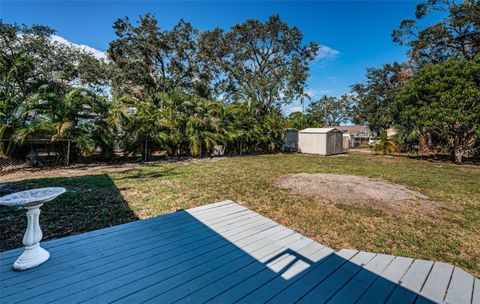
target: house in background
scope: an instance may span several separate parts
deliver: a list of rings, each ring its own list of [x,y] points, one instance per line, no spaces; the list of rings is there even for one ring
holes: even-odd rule
[[[326,126],[326,128],[335,128],[343,133],[345,143],[347,137],[349,142],[349,147],[351,148],[364,145],[367,146],[371,138],[375,136],[369,128],[368,126],[359,126],[353,125],[355,126]]]
[[[397,130],[394,128],[388,128],[387,130],[386,128],[387,137],[390,138],[395,137],[393,136],[397,135]]]

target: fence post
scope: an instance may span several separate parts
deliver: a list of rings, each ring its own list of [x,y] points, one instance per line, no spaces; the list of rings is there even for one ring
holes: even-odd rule
[[[147,162],[147,155],[148,143],[147,145],[148,141],[146,139],[145,142],[145,149],[144,162]]]
[[[66,165],[69,166],[70,152],[70,140],[68,140],[67,143],[67,154],[66,161]]]

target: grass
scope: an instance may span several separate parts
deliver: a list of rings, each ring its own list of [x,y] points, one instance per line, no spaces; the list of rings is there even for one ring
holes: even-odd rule
[[[480,268],[480,167],[458,165],[406,158],[373,156],[366,154],[352,154],[340,157],[321,157],[293,154],[279,155],[235,157],[215,162],[197,162],[150,164],[131,166],[118,169],[104,168],[88,172],[89,175],[67,178],[52,178],[30,179],[8,184],[10,191],[49,185],[64,186],[70,191],[62,197],[42,207],[42,226],[45,237],[50,238],[68,235],[133,220],[151,217],[226,199],[232,199],[268,217],[335,249],[350,248],[448,262],[463,267],[479,277]],[[419,212],[393,213],[367,207],[316,201],[312,198],[297,196],[274,185],[275,180],[286,173],[314,172],[361,175],[381,179],[400,184],[421,192],[435,201],[441,202],[439,211],[433,214],[426,214]],[[24,227],[23,212],[18,211],[0,213],[1,243],[2,250],[19,246]]]

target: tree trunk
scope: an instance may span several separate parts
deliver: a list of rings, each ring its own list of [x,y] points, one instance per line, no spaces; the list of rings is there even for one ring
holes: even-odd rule
[[[462,160],[462,157],[464,152],[463,147],[460,143],[461,140],[460,140],[459,136],[455,136],[453,140],[453,148],[455,163],[460,164],[461,164]]]
[[[464,150],[456,148],[455,151],[455,163],[460,164],[462,163],[463,151]]]
[[[11,157],[14,149],[16,145],[15,144],[14,140],[11,138],[8,142],[8,143],[5,153],[6,156]]]

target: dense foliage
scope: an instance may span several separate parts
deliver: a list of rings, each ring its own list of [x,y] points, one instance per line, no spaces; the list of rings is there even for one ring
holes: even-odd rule
[[[400,25],[399,29],[393,31],[392,36],[395,41],[402,45],[410,46],[409,55],[412,61],[419,65],[430,63],[438,63],[443,62],[451,58],[460,59],[471,60],[480,53],[480,1],[476,0],[429,0],[418,5],[415,14],[416,20],[412,19],[403,20]],[[433,15],[442,17],[439,22],[425,25],[424,20]]]
[[[208,68],[200,60],[198,41],[199,31],[193,28],[189,23],[182,20],[171,30],[163,30],[157,26],[157,21],[153,15],[148,14],[138,19],[138,26],[133,25],[128,18],[117,20],[113,25],[117,38],[112,41],[107,52],[114,68],[112,87],[113,91],[116,95],[123,95],[127,94],[139,99],[143,99],[158,92],[168,92],[174,90],[183,90],[192,94],[199,93],[204,96],[207,92],[198,91],[203,86],[208,88],[210,78]]]
[[[303,92],[308,60],[315,54],[316,46],[300,48],[301,36],[296,28],[290,28],[274,16],[264,25],[255,21],[247,21],[263,29],[260,33],[248,31],[250,27],[245,27],[246,34],[272,45],[272,56],[264,59],[264,64],[282,74],[275,89],[258,87],[258,93],[263,90],[265,94],[242,95],[237,98],[228,98],[229,90],[238,90],[233,85],[220,92],[213,78],[228,74],[216,65],[226,68],[228,64],[213,61],[205,55],[210,51],[199,47],[199,32],[182,20],[170,31],[158,29],[154,16],[146,15],[140,19],[138,27],[131,25],[127,19],[120,19],[113,25],[118,37],[111,43],[108,51],[109,61],[98,60],[91,54],[71,45],[59,43],[54,39],[54,30],[43,26],[28,27],[1,23],[0,58],[0,137],[3,141],[0,145],[2,155],[14,156],[17,147],[29,139],[48,138],[53,142],[68,139],[72,141],[74,154],[87,156],[95,152],[106,158],[113,158],[116,151],[128,155],[143,154],[148,141],[148,151],[165,151],[169,155],[184,155],[201,156],[210,154],[215,145],[223,145],[228,152],[241,153],[271,152],[281,148],[285,124],[285,120],[280,110],[280,96],[286,88],[294,86],[297,93]],[[294,79],[300,77],[297,83],[286,84],[285,79]],[[225,97],[214,101],[214,90]],[[257,97],[269,95],[268,101]],[[289,50],[278,50],[279,44]],[[301,73],[295,70],[303,65]],[[299,52],[306,56],[300,58]]]
[[[344,95],[339,98],[335,97],[329,97],[325,95],[318,100],[312,101],[308,104],[304,112],[294,112],[289,115],[288,120],[288,126],[299,130],[310,127],[335,126],[347,123],[350,121],[353,109],[354,97],[350,95]]]
[[[472,152],[474,148],[480,146],[480,55],[473,60],[458,60],[452,59],[440,64],[427,64],[411,78],[398,94],[395,106],[395,118],[402,132],[419,139],[423,146],[433,149],[445,150],[455,156],[456,162],[461,163],[463,155],[467,152]]]
[[[89,92],[89,98],[77,92],[70,92],[74,86],[90,86],[90,65],[97,63],[99,67],[102,63],[89,54],[75,48],[56,42],[50,38],[54,31],[46,26],[34,26],[30,28],[25,26],[6,24],[0,21],[0,138],[8,140],[5,145],[0,145],[1,152],[7,155],[12,155],[16,145],[27,138],[42,134],[50,134],[54,140],[66,135],[68,128],[68,133],[78,133],[79,122],[86,114],[85,107],[96,108],[91,100],[99,100],[95,94]]]
[[[394,41],[410,47],[408,63],[385,64],[380,68],[368,68],[365,82],[352,85],[352,93],[337,97],[324,96],[305,105],[304,99],[309,97],[305,90],[310,64],[315,58],[320,47],[316,42],[305,42],[299,29],[288,25],[275,15],[264,21],[248,20],[227,30],[217,28],[203,32],[182,19],[171,29],[159,29],[156,17],[148,13],[132,23],[128,18],[118,19],[113,25],[116,36],[107,49],[108,60],[99,59],[78,47],[54,39],[55,31],[45,26],[22,26],[0,22],[0,154],[13,157],[16,149],[30,139],[47,138],[52,142],[68,139],[72,142],[74,155],[100,154],[103,158],[111,158],[120,152],[128,156],[164,151],[169,155],[207,156],[220,144],[232,153],[258,153],[280,150],[286,126],[299,129],[349,123],[367,124],[374,133],[381,134],[382,151],[390,152],[390,138],[385,138],[385,129],[393,127],[398,131],[397,139],[403,150],[418,149],[451,153],[459,163],[465,154],[479,153],[479,103],[480,1],[430,0],[417,6],[416,20],[404,20],[392,34]],[[301,101],[303,112],[295,112],[284,118],[282,111],[284,106],[295,101]],[[431,14],[440,14],[437,23],[428,24]]]
[[[352,85],[352,90],[356,95],[356,103],[354,107],[353,121],[358,124],[368,124],[371,130],[379,134],[381,131],[391,127],[393,123],[392,108],[397,93],[408,76],[405,65],[397,63],[392,64],[386,64],[381,68],[368,68],[366,75],[366,82],[359,84]]]
[[[206,32],[200,37],[202,52],[210,66],[214,69],[217,81],[214,83],[216,92],[222,95],[225,100],[245,100],[252,99],[257,100],[270,107],[278,107],[304,95],[304,88],[308,76],[309,64],[314,59],[320,47],[314,42],[304,43],[302,34],[298,28],[289,26],[277,16],[272,16],[264,24],[257,20],[248,20],[244,23],[233,26],[231,30],[227,32],[220,29]]]
[[[387,128],[394,127],[398,132],[397,139],[404,150],[421,150],[435,153],[450,153],[459,164],[465,154],[474,155],[478,153],[480,136],[478,129],[480,118],[478,108],[480,101],[478,93],[480,89],[478,64],[480,55],[480,1],[430,0],[417,6],[415,20],[404,20],[392,35],[395,42],[409,47],[409,61],[404,64],[386,64],[381,68],[368,68],[366,76],[366,81],[351,87],[356,96],[353,118],[354,123],[364,123],[379,134]],[[439,17],[437,23],[429,24],[432,15]]]
[[[135,112],[125,115],[120,122],[121,133],[118,134],[118,142],[123,150],[129,153],[137,152],[139,142],[146,140],[150,141],[151,148],[155,150],[165,150],[170,155],[182,155],[203,156],[211,153],[215,145],[225,145],[227,152],[242,153],[271,152],[281,148],[284,128],[284,120],[281,114],[274,110],[262,107],[259,102],[249,101],[245,102],[241,101],[228,104],[186,94],[179,91],[174,91],[167,93],[157,93],[137,104]]]
[[[157,21],[153,15],[148,14],[140,18],[136,25],[127,18],[117,20],[114,25],[117,38],[111,42],[108,53],[114,67],[113,80],[113,91],[118,94],[129,94],[137,98],[142,99],[154,93],[180,90],[193,95],[230,102],[242,100],[257,100],[270,107],[278,107],[302,95],[308,75],[308,63],[314,59],[319,47],[315,42],[304,44],[301,32],[295,27],[290,27],[277,16],[272,16],[264,23],[257,20],[250,20],[232,27],[229,32],[218,28],[211,31],[201,32],[183,19],[171,30],[162,30],[157,25]]]

